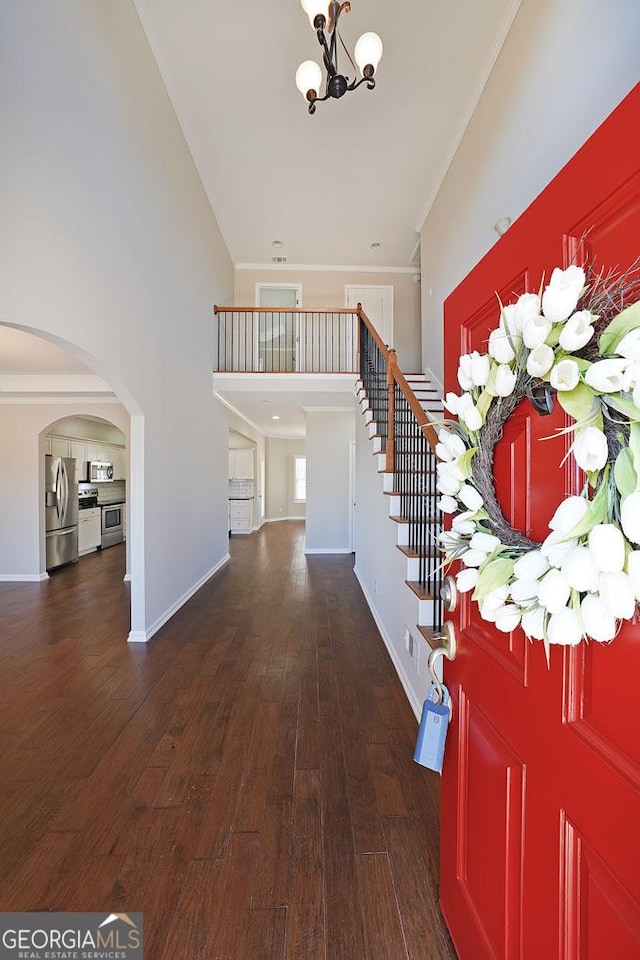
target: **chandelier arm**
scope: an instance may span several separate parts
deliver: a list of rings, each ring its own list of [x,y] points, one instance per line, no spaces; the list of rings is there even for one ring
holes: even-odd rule
[[[346,87],[350,91],[354,90],[364,83],[366,83],[368,89],[372,90],[376,87],[376,82],[374,77],[368,77],[364,76],[359,80],[355,80]]]
[[[317,103],[323,102],[329,99],[331,94],[325,93],[324,97],[316,97],[310,101],[308,109],[310,114],[315,113]]]
[[[356,65],[353,60],[349,51],[345,44],[341,35],[339,31],[335,31],[338,33],[338,37],[343,48],[354,70],[356,77],[358,71]]]
[[[328,46],[325,33],[323,29],[318,29],[317,34],[318,40],[323,49],[323,61],[329,77],[335,75],[336,71],[332,56],[330,47]]]

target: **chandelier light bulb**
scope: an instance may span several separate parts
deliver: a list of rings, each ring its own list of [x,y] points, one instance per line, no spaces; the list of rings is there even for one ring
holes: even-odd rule
[[[360,37],[356,44],[354,54],[356,62],[364,76],[366,66],[372,66],[375,73],[383,52],[383,45],[379,36],[375,33],[371,32],[367,32]]]
[[[328,9],[329,5],[328,0],[301,0],[302,7],[309,17],[310,22],[313,28],[315,18],[319,15],[323,16],[326,22],[328,19]]]
[[[322,72],[320,67],[315,61],[307,60],[300,64],[296,73],[296,83],[297,87],[306,100],[309,91],[314,91],[317,96],[322,83]]]

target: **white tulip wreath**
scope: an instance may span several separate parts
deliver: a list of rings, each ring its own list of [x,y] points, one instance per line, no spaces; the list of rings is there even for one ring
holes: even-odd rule
[[[472,591],[482,617],[506,633],[520,626],[528,637],[554,644],[573,645],[585,638],[607,643],[615,637],[620,621],[634,619],[640,595],[640,282],[637,266],[623,276],[599,274],[572,265],[567,270],[555,269],[541,296],[525,292],[515,303],[500,307],[500,321],[488,338],[488,354],[475,352],[460,357],[458,379],[463,394],[447,393],[444,407],[457,418],[438,429],[438,509],[453,516],[451,529],[439,534],[446,564],[459,559],[462,565],[455,578],[459,592]],[[574,434],[570,453],[587,477],[581,496],[570,496],[561,503],[549,523],[550,534],[538,544],[508,524],[498,503],[493,480],[493,453],[506,421],[524,397],[545,385],[575,422],[566,431]]]

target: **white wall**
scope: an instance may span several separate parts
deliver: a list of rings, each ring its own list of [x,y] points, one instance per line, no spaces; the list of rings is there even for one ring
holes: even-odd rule
[[[406,585],[407,573],[407,559],[397,548],[397,524],[389,518],[389,497],[383,493],[382,474],[378,473],[378,459],[372,455],[372,446],[362,414],[356,416],[356,502],[354,526],[355,572],[415,714],[419,716],[430,682],[426,665],[429,651],[417,628],[418,618],[418,599]],[[406,647],[405,634],[408,627],[415,639],[416,659],[412,660]]]
[[[306,456],[306,441],[267,437],[266,442],[266,520],[276,520],[290,518],[305,518],[305,504],[294,502],[294,479],[293,472],[294,468],[293,459],[295,455]]]
[[[305,550],[309,553],[350,552],[349,509],[350,505],[349,446],[355,439],[355,413],[350,411],[306,411],[307,500],[306,509],[306,537]]]
[[[48,0],[44,2],[4,3],[0,9],[0,114],[3,136],[0,188],[0,320],[41,334],[73,351],[110,384],[131,414],[131,465],[132,639],[147,639],[202,578],[227,556],[227,422],[222,408],[211,394],[212,336],[211,304],[232,297],[234,271],[132,3],[127,0]],[[5,529],[7,507],[0,507],[0,529]],[[185,484],[186,474],[198,482]],[[24,560],[33,569],[34,557]]]
[[[0,579],[39,580],[45,575],[44,494],[44,435],[52,431],[48,428],[62,418],[75,413],[86,413],[98,416],[109,416],[126,438],[129,416],[121,404],[53,403],[4,404],[0,405],[0,449],[2,453],[2,466],[0,470],[0,563]]]
[[[345,285],[391,285],[394,289],[394,343],[402,369],[410,373],[420,368],[420,285],[414,282],[413,274],[406,273],[377,273],[354,270],[333,271],[329,270],[292,270],[284,266],[274,270],[257,270],[235,269],[235,306],[253,306],[255,302],[255,282],[291,284],[299,282],[302,286],[302,307],[326,309],[345,307]]]
[[[612,0],[604,6],[600,0],[524,0],[444,183],[422,230],[423,364],[442,377],[442,302],[497,240],[492,224],[504,216],[516,219],[638,81],[638,43],[640,35],[640,3],[636,0]],[[612,144],[612,150],[636,149],[633,135],[625,144]]]

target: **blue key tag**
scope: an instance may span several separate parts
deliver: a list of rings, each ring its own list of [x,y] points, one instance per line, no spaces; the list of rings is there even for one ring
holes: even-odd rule
[[[436,772],[441,774],[443,761],[446,736],[451,713],[450,708],[450,696],[446,687],[441,685],[443,698],[440,704],[436,703],[438,692],[436,685],[432,683],[427,696],[424,702],[414,756],[414,761]]]

